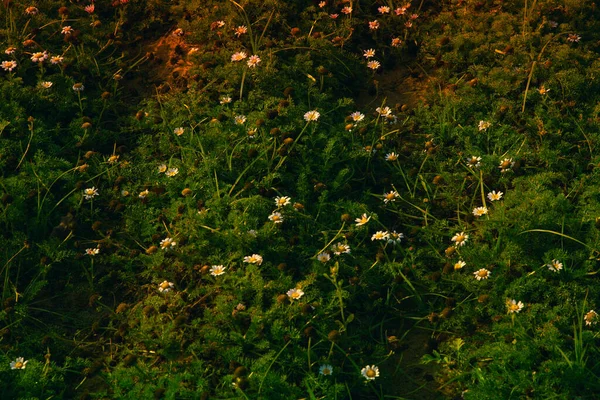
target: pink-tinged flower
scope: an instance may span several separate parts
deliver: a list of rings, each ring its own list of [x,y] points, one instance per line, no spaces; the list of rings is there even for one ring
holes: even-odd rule
[[[325,7],[326,3],[326,1],[320,1],[318,5],[320,7],[318,8],[322,8]]]
[[[2,61],[1,66],[5,71],[13,72],[12,71],[13,69],[17,67],[17,62],[15,61]]]
[[[329,15],[331,19],[337,19],[339,16],[339,14],[331,14]]]
[[[386,106],[384,107],[377,107],[376,110],[380,115],[380,116],[387,117],[391,115],[392,115],[392,111],[390,107]]]
[[[10,55],[14,54],[16,50],[16,48],[12,46],[10,46],[5,50],[5,54]]]
[[[86,249],[86,255],[93,256],[98,255],[100,253],[100,249],[98,248],[90,248]]]
[[[185,33],[183,29],[182,28],[178,28],[174,30],[173,33],[174,36],[178,36],[179,37],[184,36]]]
[[[258,55],[254,55],[250,56],[247,62],[247,64],[249,68],[253,68],[257,66],[261,61],[261,60]]]
[[[90,14],[94,13],[95,9],[95,5],[93,4],[91,4],[86,6],[85,5],[84,10],[89,14]]]
[[[221,20],[217,21],[215,21],[211,23],[210,27],[213,31],[217,29],[222,28],[224,25],[225,27],[225,22]]]
[[[582,37],[576,34],[568,34],[567,40],[572,43],[576,43],[580,41],[581,38]]]
[[[406,28],[411,28],[413,25],[414,24],[410,21],[408,21],[404,24]]]
[[[407,8],[405,7],[399,7],[393,11],[398,16],[404,15],[406,12]]]
[[[74,30],[73,29],[71,26],[64,26],[61,31],[61,34],[65,35],[69,35],[73,33]]]
[[[379,13],[382,14],[386,14],[390,13],[390,7],[386,6],[380,6],[378,9]]]
[[[368,59],[369,58],[374,57],[376,52],[374,49],[369,49],[364,51],[363,56]]]
[[[242,60],[246,58],[247,56],[247,54],[245,52],[241,51],[242,52],[237,52],[232,55],[231,57],[231,61],[233,62],[237,62]]]
[[[51,64],[56,65],[60,64],[64,61],[64,57],[60,56],[52,56],[50,59]]]
[[[48,55],[46,51],[42,52],[36,52],[32,54],[31,58],[32,62],[36,62],[41,63],[48,58]]]
[[[236,36],[239,37],[243,34],[247,33],[247,27],[242,25],[243,26],[238,26],[238,27],[234,29],[235,33]]]
[[[377,61],[373,61],[369,61],[366,66],[374,71],[380,68],[381,64]]]
[[[288,290],[286,293],[290,300],[299,300],[304,294],[304,293],[301,289],[295,288]]]
[[[351,14],[353,10],[352,7],[348,6],[346,6],[341,9],[341,11],[342,13],[347,15]]]
[[[39,13],[38,7],[30,6],[25,9],[25,13],[29,15],[35,15]]]
[[[305,113],[304,116],[305,121],[309,122],[313,121],[317,121],[320,116],[320,114],[318,111],[314,110],[313,110]]]
[[[398,47],[402,44],[402,40],[399,38],[393,38],[391,42],[391,46],[394,47]]]
[[[416,20],[419,16],[418,14],[411,14],[409,18],[412,20]]]
[[[369,24],[369,29],[372,30],[377,30],[380,26],[379,22],[376,20],[372,21],[371,21],[367,24]]]

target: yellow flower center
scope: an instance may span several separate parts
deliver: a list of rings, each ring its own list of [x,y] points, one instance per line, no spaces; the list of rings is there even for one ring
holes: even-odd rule
[[[510,303],[509,306],[509,310],[512,311],[518,311],[519,309],[520,308],[518,304],[514,303]]]
[[[322,372],[324,376],[325,375],[329,375],[331,374],[331,370],[328,368],[324,368]]]
[[[23,367],[23,363],[21,362],[16,362],[15,364],[15,368],[18,369],[22,368]]]
[[[372,378],[376,377],[376,372],[372,369],[368,369],[366,373],[367,377]]]
[[[170,287],[169,282],[166,282],[166,281],[162,283],[161,282],[160,286],[162,289],[166,289]]]
[[[483,278],[487,277],[488,273],[488,271],[486,270],[479,270],[478,272],[477,270],[477,275],[482,278]]]

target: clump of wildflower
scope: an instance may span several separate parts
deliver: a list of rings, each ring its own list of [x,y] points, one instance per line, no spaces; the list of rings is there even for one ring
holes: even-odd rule
[[[510,299],[506,301],[507,310],[508,308],[508,313],[519,313],[524,307],[524,303],[520,301],[517,302],[515,299]]]
[[[246,121],[246,117],[242,115],[238,115],[234,117],[234,121],[236,125],[241,125],[245,123]]]
[[[377,231],[376,233],[372,235],[371,239],[372,241],[377,240],[388,240],[389,238],[389,233],[386,231]]]
[[[85,250],[86,254],[86,255],[93,256],[98,255],[100,253],[100,249],[98,248],[89,248]]]
[[[326,364],[322,365],[321,365],[319,369],[319,374],[322,375],[327,376],[332,375],[333,369],[334,368],[330,365]]]
[[[222,96],[220,99],[220,103],[221,105],[228,104],[232,102],[232,98],[229,96]]]
[[[24,358],[22,357],[17,357],[15,360],[15,361],[10,362],[10,368],[14,370],[15,369],[25,369],[28,360],[24,360]]]
[[[367,66],[368,68],[373,70],[374,71],[380,68],[381,65],[380,62],[376,61],[377,60],[372,60],[367,63]]]
[[[72,87],[72,89],[76,92],[80,92],[84,90],[84,85],[81,83],[75,83]]]
[[[53,82],[48,81],[44,81],[40,83],[40,86],[45,89],[49,89],[51,86],[52,88]]]
[[[165,173],[167,170],[167,166],[166,164],[162,164],[158,166],[158,172],[161,173]]]
[[[89,4],[84,7],[84,11],[90,14],[94,13],[95,9],[95,5],[93,4]]]
[[[63,63],[64,59],[64,57],[62,56],[58,56],[58,55],[56,56],[52,56],[50,59],[50,63],[54,65],[58,65]]]
[[[260,265],[262,264],[263,260],[262,256],[261,256],[257,254],[254,254],[250,256],[245,256],[243,262],[248,263]]]
[[[318,111],[314,110],[313,110],[305,113],[304,116],[305,121],[309,122],[318,120],[320,116],[320,114]]]
[[[96,187],[90,187],[92,188],[87,188],[83,190],[83,194],[86,200],[90,200],[99,195],[98,189],[94,188]]]
[[[284,219],[281,213],[279,212],[274,212],[268,217],[273,223],[277,224],[281,224],[284,220]]]
[[[325,263],[329,261],[331,257],[329,253],[324,252],[317,255],[317,260],[323,263]]]
[[[48,58],[47,50],[42,52],[34,52],[31,57],[32,62],[42,63],[44,61]]]
[[[492,124],[488,121],[486,121],[480,120],[478,126],[479,131],[484,131],[488,129],[491,125]]]
[[[118,159],[121,157],[118,155],[114,155],[114,154],[110,156],[107,161],[110,164],[114,164],[118,162]]]
[[[373,365],[368,365],[361,369],[361,374],[367,381],[376,379],[379,375],[379,370],[377,366]]]
[[[291,198],[287,196],[279,196],[275,198],[275,204],[278,208],[281,207],[288,205],[291,203]]]
[[[369,221],[371,217],[369,215],[368,217],[366,213],[363,213],[361,217],[355,219],[356,224],[357,228],[359,226],[365,225]]]
[[[346,6],[341,9],[341,11],[342,13],[347,15],[351,14],[353,10],[352,7],[348,6]]]
[[[386,14],[390,13],[391,10],[389,6],[380,6],[378,9],[379,13],[382,14]]]
[[[242,25],[235,28],[234,27],[235,34],[238,38],[239,37],[243,34],[247,33],[247,27]]]
[[[5,54],[10,55],[14,54],[16,51],[16,47],[12,46],[10,46],[4,50]]]
[[[513,167],[515,163],[512,158],[505,158],[500,162],[499,166],[500,172],[503,173],[507,172]]]
[[[484,215],[488,213],[488,211],[487,207],[477,207],[473,209],[473,214],[475,217],[479,217]]]
[[[384,107],[377,107],[376,110],[378,112],[380,116],[385,117],[389,117],[392,113],[392,111],[390,107],[386,106]]]
[[[458,260],[454,265],[454,270],[459,270],[465,267],[466,265],[466,263],[462,260]]]
[[[477,156],[472,156],[469,158],[467,158],[467,165],[472,168],[479,168],[481,165],[481,157]]]
[[[231,57],[231,61],[233,62],[237,62],[242,60],[246,58],[247,56],[247,54],[245,52],[241,51],[242,52],[237,52],[232,55]]]
[[[18,67],[17,66],[17,62],[12,60],[8,60],[10,61],[2,61],[1,66],[5,71],[7,71],[12,72],[14,68]]]
[[[184,129],[183,127],[178,127],[174,129],[174,134],[178,136],[179,136],[183,135],[185,130]]]
[[[66,35],[71,35],[73,32],[73,28],[70,26],[64,26],[63,28],[62,26],[61,34]]]
[[[380,27],[380,23],[376,20],[372,21],[370,21],[368,22],[370,31],[371,30],[376,30]]]
[[[173,283],[166,280],[161,283],[160,283],[158,288],[159,292],[164,293],[165,293],[169,292],[173,290],[175,286],[174,283]]]
[[[404,234],[403,233],[399,233],[395,231],[389,233],[388,243],[393,244],[393,245],[400,244],[403,238],[404,238]]]
[[[171,247],[175,247],[177,243],[172,239],[173,238],[167,237],[160,242],[160,247],[164,250],[165,250]]]
[[[542,85],[538,90],[539,94],[542,95],[542,96],[547,94],[550,90],[551,89],[546,89],[544,85]]]
[[[222,265],[212,265],[210,269],[210,274],[214,276],[219,276],[225,273],[226,267],[225,267]]]
[[[169,177],[173,177],[177,175],[179,172],[178,168],[174,167],[175,168],[169,168],[165,173],[165,175]]]
[[[321,8],[325,7],[326,3],[326,1],[320,1],[318,4],[319,8]]]
[[[469,235],[464,232],[459,232],[461,233],[456,233],[451,239],[451,241],[455,243],[455,245],[460,246],[464,246],[468,240],[469,236]]]
[[[366,59],[374,57],[376,52],[374,49],[369,49],[364,51],[363,55]]]
[[[394,161],[398,160],[398,154],[394,152],[392,152],[387,154],[386,155],[385,157],[386,161]]]
[[[584,318],[586,326],[590,326],[597,323],[598,321],[598,314],[593,310],[589,310],[584,316]]]
[[[384,203],[386,204],[390,202],[395,202],[396,198],[400,197],[399,193],[396,191],[394,190],[384,194],[384,198],[383,199]]]
[[[261,61],[261,60],[258,55],[253,55],[251,56],[250,56],[247,62],[248,67],[251,68],[255,68]]]
[[[567,40],[572,43],[576,43],[580,41],[581,40],[581,36],[576,34],[571,33],[567,35]]]
[[[394,47],[398,47],[402,44],[402,40],[399,38],[393,38],[391,42],[391,46]]]
[[[493,191],[489,193],[488,194],[487,196],[490,201],[496,201],[500,200],[503,196],[503,192],[499,191],[500,192]]]
[[[142,198],[146,198],[149,194],[149,191],[150,190],[147,189],[143,190],[143,191],[139,193],[138,197],[144,199]]]
[[[348,254],[351,252],[350,247],[349,245],[338,242],[338,243],[332,246],[332,250],[335,255],[340,255],[344,253]]]
[[[353,122],[357,123],[363,120],[364,118],[364,114],[363,114],[358,111],[357,111],[350,114],[350,118],[351,118]]]
[[[478,281],[487,279],[490,277],[491,273],[490,271],[484,268],[482,268],[473,273],[475,277]]]
[[[30,6],[25,9],[25,13],[29,15],[35,15],[39,13],[39,11],[37,7],[33,6]]]
[[[563,265],[559,260],[553,259],[547,266],[549,270],[556,273],[563,269]]]
[[[294,288],[289,290],[288,290],[286,294],[292,301],[295,300],[299,300],[304,294],[304,292],[300,289]]]

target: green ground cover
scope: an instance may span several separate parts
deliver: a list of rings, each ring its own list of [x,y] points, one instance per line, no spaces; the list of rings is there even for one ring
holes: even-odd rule
[[[101,2],[44,0],[28,2],[5,0],[0,6],[0,186],[0,282],[0,399],[551,399],[596,398],[600,385],[598,318],[600,257],[600,81],[600,11],[594,2],[577,0],[317,1],[118,0]]]

